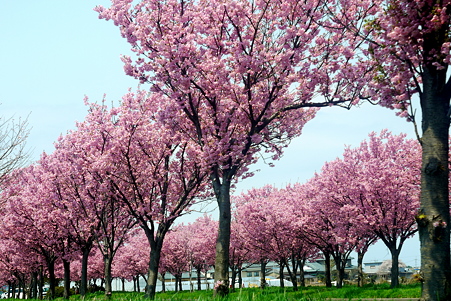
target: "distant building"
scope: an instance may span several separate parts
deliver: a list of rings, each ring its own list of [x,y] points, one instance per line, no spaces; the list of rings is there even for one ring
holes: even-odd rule
[[[368,262],[363,264],[363,272],[376,281],[390,281],[391,273],[391,260],[384,261]],[[400,260],[399,267],[399,277],[403,277],[407,279],[411,278],[418,270],[412,267],[407,266]]]

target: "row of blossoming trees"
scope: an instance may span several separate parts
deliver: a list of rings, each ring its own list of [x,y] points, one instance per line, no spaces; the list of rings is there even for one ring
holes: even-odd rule
[[[59,139],[52,154],[43,154],[38,163],[14,172],[2,189],[1,246],[1,280],[9,284],[30,284],[30,296],[37,296],[38,281],[44,273],[50,280],[50,294],[55,295],[56,278],[64,278],[67,297],[71,280],[80,282],[80,294],[86,293],[88,279],[104,278],[107,297],[111,294],[111,277],[131,280],[141,276],[148,278],[171,273],[180,282],[181,272],[196,268],[198,276],[214,265],[216,239],[218,224],[207,217],[200,218],[193,224],[178,226],[171,230],[177,217],[187,212],[194,203],[210,196],[206,181],[206,172],[199,163],[198,154],[174,132],[164,130],[153,118],[154,110],[143,105],[144,93],[129,93],[123,98],[121,107],[109,109],[102,105],[90,104],[90,111],[85,121],[77,124],[77,129]],[[397,285],[398,257],[404,240],[416,232],[415,216],[419,205],[419,147],[417,142],[385,132],[374,134],[357,149],[346,149],[343,157],[325,165],[322,171],[305,184],[295,184],[282,189],[267,186],[249,191],[234,199],[229,261],[234,275],[239,274],[245,263],[258,262],[263,265],[271,259],[287,270],[296,288],[296,274],[302,274],[305,261],[321,252],[328,263],[331,256],[335,261],[341,286],[344,275],[344,264],[351,251],[359,251],[359,265],[367,248],[377,239],[381,239],[391,251],[393,261],[392,284]],[[325,275],[330,286],[330,268]],[[442,229],[442,224],[438,223],[436,229]]]
[[[315,0],[308,1],[280,0],[112,0],[109,8],[98,6],[99,17],[113,21],[130,44],[136,56],[123,58],[126,73],[143,83],[149,84],[151,92],[172,103],[167,113],[171,124],[176,124],[203,150],[212,150],[205,156],[212,159],[209,174],[220,212],[215,265],[216,269],[215,278],[227,284],[230,235],[230,183],[238,178],[249,159],[253,158],[255,144],[270,138],[283,137],[274,127],[292,124],[294,109],[332,105],[356,104],[363,98],[396,110],[399,114],[415,122],[416,116],[412,104],[418,100],[422,121],[419,136],[422,149],[420,218],[418,223],[421,242],[421,256],[423,281],[422,300],[451,299],[451,269],[449,227],[445,225],[439,232],[435,224],[449,225],[449,170],[448,166],[451,84],[448,69],[451,60],[450,43],[451,5],[449,0],[434,1],[430,0],[403,1],[387,0]],[[270,143],[268,150],[276,150],[279,143]],[[153,283],[148,289],[148,296],[152,295]]]
[[[109,8],[97,7],[100,17],[114,21],[130,44],[137,57],[123,57],[126,73],[149,85],[149,96],[139,91],[139,102],[130,94],[122,101],[127,105],[111,111],[94,106],[85,123],[57,143],[55,153],[43,156],[40,163],[14,174],[14,181],[3,193],[7,200],[5,226],[22,229],[23,237],[14,238],[20,244],[30,244],[32,250],[43,256],[50,271],[57,257],[70,262],[73,248],[82,249],[82,283],[86,282],[86,260],[94,242],[99,245],[106,261],[105,278],[109,279],[109,266],[125,230],[135,223],[143,229],[151,248],[146,294],[150,297],[154,296],[163,239],[176,218],[191,205],[195,197],[209,197],[209,190],[204,190],[207,180],[212,187],[220,212],[215,261],[215,279],[224,282],[223,290],[227,294],[231,232],[230,190],[234,182],[248,174],[248,166],[256,161],[261,150],[275,160],[292,138],[299,135],[304,124],[315,115],[315,108],[333,105],[351,106],[364,98],[398,110],[400,115],[415,120],[414,110],[409,111],[413,95],[419,95],[422,112],[422,167],[421,212],[418,225],[422,244],[423,298],[428,300],[447,299],[451,280],[449,231],[448,152],[449,105],[451,86],[448,81],[447,68],[450,61],[449,32],[450,18],[449,1],[336,0],[292,1],[271,0],[253,1],[229,0],[143,0],[133,4],[131,0],[112,0]],[[40,231],[38,217],[45,213],[54,219],[47,238],[32,243]],[[348,184],[351,188],[355,185],[353,178]],[[66,231],[63,239],[56,234]],[[15,237],[6,231],[4,237]],[[50,204],[43,206],[43,199]]]

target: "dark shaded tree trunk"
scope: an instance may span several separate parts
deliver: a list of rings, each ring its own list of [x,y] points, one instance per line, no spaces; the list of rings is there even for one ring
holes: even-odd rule
[[[197,284],[197,289],[198,291],[202,290],[201,285],[201,268],[196,268]]]
[[[125,291],[125,279],[123,278],[121,278],[122,290],[124,293]]]
[[[306,260],[307,259],[299,259],[298,261],[298,265],[300,273],[300,285],[301,287],[305,287],[306,286],[305,279],[305,275],[304,268]]]
[[[399,257],[400,249],[398,249],[395,247],[390,249],[392,259],[391,274],[391,287],[393,288],[399,286]]]
[[[157,231],[154,238],[154,231],[148,228],[144,229],[148,240],[151,247],[150,253],[150,257],[149,266],[146,284],[145,291],[145,297],[152,299],[156,298],[155,297],[156,291],[156,287],[158,276],[158,271],[161,255],[161,250],[163,245],[163,241],[166,234],[171,224],[159,223]]]
[[[297,261],[294,255],[292,255],[290,261],[291,259],[291,268],[289,263],[290,262],[286,259],[281,260],[281,261],[286,268],[293,286],[293,291],[298,291],[297,272]]]
[[[88,282],[88,275],[87,277],[88,271],[88,260],[92,245],[81,248],[83,249],[82,250],[82,269],[81,273],[80,290],[80,296],[83,297],[85,296],[87,292]]]
[[[237,274],[237,270],[235,266],[232,266],[231,269],[232,274],[231,279],[231,285],[230,285],[232,292],[235,291],[235,286]]]
[[[331,267],[330,254],[327,252],[323,252],[323,253],[325,260],[325,281],[326,287],[332,287],[331,274]]]
[[[284,288],[284,263],[281,261],[279,264],[279,281],[280,279],[279,284],[280,282],[279,286],[282,288]]]
[[[38,289],[39,299],[43,299],[43,295],[44,279],[44,275],[43,268],[44,267],[40,266],[39,271],[39,280]]]
[[[261,289],[265,289],[267,285],[266,280],[266,270],[267,260],[261,260],[260,263],[260,287]]]
[[[69,299],[70,295],[70,281],[71,283],[70,276],[70,261],[63,259],[64,278],[64,287],[63,298],[65,299]]]
[[[358,256],[357,262],[358,268],[358,282],[357,286],[359,287],[363,287],[364,282],[363,265],[364,252],[359,251],[357,252]]]
[[[147,284],[145,290],[145,294],[147,298],[154,299],[155,297],[156,289],[156,285],[158,277],[158,266],[160,261],[162,244],[158,242],[155,249],[151,249],[150,253],[149,272],[148,270]]]
[[[165,281],[165,273],[160,273],[162,286],[162,292],[166,292]]]
[[[349,255],[345,254],[336,251],[332,253],[332,254],[337,272],[337,283],[336,287],[338,288],[342,288],[345,276],[345,269],[348,256]]]
[[[11,290],[10,291],[9,297],[13,298],[14,299],[16,298],[16,294],[15,293],[17,286],[16,282],[13,282],[11,288],[13,289]]]
[[[449,112],[450,88],[446,81],[446,68],[440,71],[429,62],[422,75],[423,83],[423,92],[420,98],[422,113],[422,130],[423,134],[421,139],[422,149],[421,192],[421,200],[420,211],[417,218],[421,248],[421,270],[423,279],[422,294],[422,300],[451,300],[451,281],[449,225],[450,221],[449,212],[449,194],[448,190],[449,174],[448,162],[449,146]],[[437,31],[425,36],[424,44],[432,48],[423,50],[428,54],[431,49],[440,49],[440,43],[446,40],[447,32]]]
[[[219,214],[219,221],[218,234],[216,242],[215,265],[215,270],[214,277],[215,283],[223,283],[219,286],[215,286],[214,295],[224,296],[228,294],[229,288],[229,253],[231,225],[231,215],[230,192],[230,187],[231,183],[230,179],[233,174],[232,172],[224,172],[222,183],[219,183],[218,177],[212,176],[214,190],[218,204]]]
[[[37,299],[38,297],[38,272],[33,272],[31,277],[30,292],[30,298],[33,299]]]
[[[47,263],[47,268],[49,276],[49,291],[47,297],[50,299],[54,299],[56,294],[56,286],[55,267],[55,259],[51,258],[48,258],[46,259]]]
[[[108,254],[104,256],[104,266],[105,286],[105,297],[108,299],[110,299],[112,294],[112,277],[111,273],[113,256],[108,252]]]
[[[239,288],[243,288],[242,270],[242,267],[241,264],[238,270],[238,278]]]

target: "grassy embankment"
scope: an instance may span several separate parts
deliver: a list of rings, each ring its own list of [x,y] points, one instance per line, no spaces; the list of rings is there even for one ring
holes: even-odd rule
[[[295,292],[290,288],[281,289],[276,287],[272,287],[262,290],[255,288],[246,288],[230,293],[228,297],[221,299],[219,298],[214,300],[241,301],[292,301],[296,300],[313,301],[325,301],[331,298],[342,298],[348,300],[359,300],[359,298],[420,298],[420,284],[403,285],[391,290],[388,284],[382,284],[380,285],[368,285],[362,288],[354,286],[346,286],[340,289],[335,288],[315,287],[300,288],[298,292]],[[186,291],[176,292],[158,293],[155,300],[160,301],[203,301],[212,300],[212,291],[196,291],[192,292]],[[143,300],[143,293],[121,292],[114,292],[111,301],[126,301]],[[104,300],[104,296],[101,292],[86,296],[85,301],[99,301]],[[80,300],[79,295],[71,296],[70,301],[76,301]],[[63,298],[57,298],[56,301],[63,301]]]

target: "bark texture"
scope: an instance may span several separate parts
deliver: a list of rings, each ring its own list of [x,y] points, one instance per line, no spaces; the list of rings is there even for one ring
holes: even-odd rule
[[[420,98],[422,111],[422,129],[423,133],[421,141],[422,147],[421,194],[421,204],[420,211],[417,217],[421,248],[421,268],[423,280],[422,296],[421,300],[435,301],[442,300],[451,300],[450,287],[451,274],[450,269],[449,208],[449,194],[448,190],[449,172],[448,162],[449,144],[448,140],[449,130],[449,87],[446,87],[446,70],[438,70],[431,65],[423,72],[423,86],[424,90]]]

